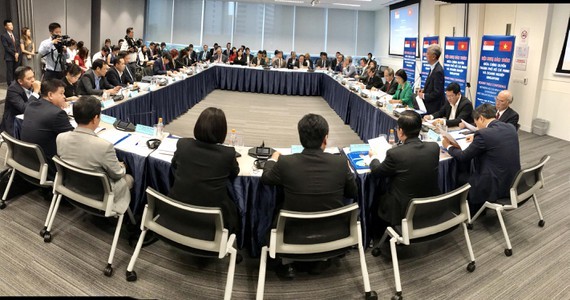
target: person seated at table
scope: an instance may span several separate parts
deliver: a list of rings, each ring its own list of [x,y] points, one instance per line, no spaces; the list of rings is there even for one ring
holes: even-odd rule
[[[309,61],[306,60],[305,55],[300,55],[298,58],[294,67],[296,69],[310,69],[310,66]]]
[[[251,65],[254,58],[254,57],[251,53],[250,48],[246,47],[245,50],[244,57],[245,55],[245,65],[249,66]]]
[[[189,46],[185,49],[187,49],[189,58],[193,65],[198,59],[196,51],[195,52],[193,44],[189,44]]]
[[[211,53],[208,49],[208,45],[206,44],[203,45],[203,50],[199,53],[198,58],[199,61],[203,63],[211,60]]]
[[[2,123],[0,125],[0,131],[6,131],[9,135],[14,136],[14,121],[16,116],[23,113],[30,102],[35,101],[40,98],[40,91],[41,85],[40,81],[36,80],[34,72],[32,68],[28,66],[21,66],[16,68],[15,73],[15,79],[7,89],[6,94]]]
[[[132,175],[126,174],[126,165],[118,160],[116,154],[113,144],[102,138],[98,137],[95,131],[98,127],[100,123],[101,107],[99,100],[92,96],[81,96],[74,104],[72,108],[74,118],[77,123],[77,127],[75,130],[62,133],[58,135],[56,139],[57,153],[62,160],[74,166],[85,170],[105,173],[109,177],[114,196],[114,211],[124,213],[128,208],[131,198],[130,190],[134,182]],[[89,145],[86,149],[85,145]]]
[[[228,62],[228,58],[226,55],[222,54],[222,48],[218,46],[215,51],[216,51],[214,55],[211,58],[211,62],[214,63],[226,63]]]
[[[297,61],[298,59],[295,51],[291,51],[290,57],[287,60],[287,67],[288,69],[292,69],[297,65]]]
[[[92,62],[92,68],[83,74],[78,84],[78,95],[93,95],[102,96],[106,92],[109,94],[116,94],[120,90],[121,86],[114,86],[109,83],[105,77],[109,67],[106,61],[99,59]]]
[[[179,64],[179,51],[176,49],[171,49],[169,52],[171,57],[170,62],[170,66],[171,70],[175,70],[177,71],[183,66]]]
[[[88,48],[84,47],[80,47],[82,48],[79,48],[77,53],[74,58],[74,63],[80,67],[83,73],[89,69],[86,65],[86,61],[89,55],[89,52]]]
[[[231,46],[231,44],[229,41],[226,45],[226,50],[223,51],[223,54],[229,57],[232,54],[233,50]]]
[[[60,133],[73,130],[73,126],[71,125],[67,114],[63,109],[67,106],[64,93],[65,89],[65,83],[57,79],[51,79],[41,82],[41,99],[29,102],[24,112],[24,118],[21,129],[20,139],[25,142],[37,144],[42,150],[48,163],[48,177],[52,180],[55,176],[56,170],[52,158],[57,153],[56,146],[56,138]]]
[[[325,70],[330,68],[331,67],[331,63],[328,59],[327,54],[326,52],[322,52],[320,53],[320,57],[315,63],[316,69],[321,70]]]
[[[331,62],[331,70],[333,70],[335,72],[341,72],[342,70],[343,63],[344,59],[344,55],[339,52],[336,52],[336,59],[333,59]]]
[[[78,82],[82,74],[82,71],[80,67],[72,63],[68,63],[66,66],[66,74],[62,81],[66,84],[64,93],[67,101],[71,101],[76,100],[79,94],[77,90]]]
[[[109,65],[113,65],[118,54],[120,50],[120,46],[116,45],[114,45],[113,47],[112,45],[111,51],[107,57],[107,62]]]
[[[372,233],[373,239],[377,243],[389,225],[400,225],[411,199],[414,198],[435,196],[440,194],[438,179],[439,174],[438,170],[439,164],[440,149],[437,143],[423,142],[418,138],[422,124],[422,118],[416,111],[407,110],[401,113],[397,121],[398,126],[396,133],[401,145],[392,148],[387,151],[384,159],[381,163],[378,158],[380,154],[370,150],[369,154],[371,158],[370,166],[371,174],[390,180],[390,184],[384,192],[375,193],[372,208],[377,214],[372,214],[373,228]],[[375,188],[380,192],[382,188],[382,183]]]
[[[242,48],[239,48],[237,51],[237,55],[233,62],[234,65],[247,65],[246,58],[244,54],[244,52]]]
[[[265,50],[263,50],[263,57],[265,61],[265,65],[269,66],[271,65],[270,60],[267,54],[267,51]]]
[[[471,216],[475,215],[486,201],[495,202],[500,199],[508,199],[510,187],[517,173],[521,169],[519,141],[516,129],[510,124],[496,120],[496,110],[493,105],[486,103],[475,108],[471,114],[478,129],[472,137],[467,137],[472,141],[464,151],[457,144],[453,144],[445,138],[441,141],[443,146],[453,158],[460,162],[471,162],[472,167],[468,182],[471,186],[468,197],[468,202]]]
[[[310,53],[306,52],[304,56],[305,56],[305,61],[309,63],[309,69],[314,69],[314,65],[312,59],[311,61],[311,57]]]
[[[384,77],[386,81],[381,90],[382,91],[390,95],[394,95],[396,92],[398,88],[398,84],[395,78],[394,70],[389,67],[384,70]]]
[[[412,88],[407,79],[407,75],[404,69],[399,69],[395,75],[396,80],[398,84],[398,88],[389,103],[396,104],[401,104],[410,108],[414,108],[413,101],[413,93]]]
[[[424,116],[424,120],[431,120],[435,119],[434,125],[445,125],[451,127],[459,126],[462,122],[460,121],[463,120],[468,123],[473,123],[472,113],[473,109],[473,105],[471,101],[462,95],[459,84],[455,82],[451,82],[447,87],[445,91],[447,100],[443,107],[437,112],[431,115]]]
[[[342,73],[343,77],[348,78],[354,78],[354,77],[356,74],[356,69],[354,65],[352,63],[352,58],[351,56],[347,56],[345,60],[343,62]]]
[[[231,52],[229,56],[228,57],[228,62],[231,64],[233,64],[235,60],[236,59],[238,54],[237,53],[237,49],[236,47],[232,47],[231,50]]]
[[[284,201],[276,205],[274,221],[274,227],[280,209],[303,212],[320,212],[345,206],[344,198],[355,198],[357,194],[357,188],[354,176],[349,167],[346,159],[341,156],[323,152],[328,144],[329,127],[325,118],[315,114],[306,114],[298,123],[299,138],[304,149],[300,154],[282,155],[277,151],[273,153],[270,159],[266,162],[261,179],[262,184],[282,186],[284,193]],[[288,264],[284,259],[284,265],[278,272],[284,271],[286,277],[291,278],[295,276],[295,270],[292,264]],[[323,226],[332,225],[323,222]]]
[[[180,66],[180,68],[187,67],[192,65],[191,60],[189,56],[189,53],[187,49],[182,49],[178,58],[176,61],[176,65]]]
[[[153,65],[153,75],[165,75],[170,76],[177,73],[177,71],[171,69],[170,61],[172,58],[168,52],[167,52],[157,59]]]
[[[260,49],[257,53],[257,55],[252,61],[252,66],[264,66],[265,64],[265,59],[263,55],[263,51],[261,50]]]
[[[286,68],[286,62],[284,58],[283,57],[283,52],[278,50],[276,50],[276,55],[274,59],[273,60],[272,67],[275,68]]]
[[[176,150],[172,159],[171,167],[174,174],[174,180],[168,196],[179,201],[193,205],[221,208],[223,216],[224,226],[232,233],[240,232],[239,211],[227,190],[230,183],[239,173],[240,169],[237,161],[235,148],[222,145],[226,139],[227,125],[225,114],[220,108],[208,107],[199,116],[194,127],[194,138],[182,138],[178,140]]]
[[[359,65],[357,69],[357,74],[353,77],[355,78],[362,82],[367,79],[368,73],[367,71],[368,65],[366,58],[361,58],[359,61]]]
[[[502,122],[509,123],[511,124],[518,130],[520,126],[518,123],[519,118],[519,114],[515,110],[510,107],[510,105],[513,101],[512,93],[508,90],[502,90],[496,97],[496,103],[495,101],[497,113],[496,119]]]
[[[366,88],[366,89],[374,91],[381,88],[383,85],[382,77],[381,79],[377,74],[376,70],[373,68],[368,68],[367,71],[368,73],[365,81],[361,83],[360,84],[361,88]]]

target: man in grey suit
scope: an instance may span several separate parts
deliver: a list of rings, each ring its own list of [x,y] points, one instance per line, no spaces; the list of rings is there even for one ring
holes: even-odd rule
[[[66,132],[59,135],[56,140],[58,154],[61,159],[70,164],[83,169],[106,173],[110,179],[114,195],[114,206],[113,210],[120,213],[124,213],[127,209],[131,200],[130,189],[133,185],[133,176],[126,174],[126,167],[123,163],[118,161],[113,144],[97,136],[94,131],[98,126],[100,122],[101,106],[99,100],[92,96],[82,96],[73,104],[73,111],[74,117],[78,125],[74,131]],[[88,144],[88,148],[84,147]]]
[[[211,57],[211,62],[214,63],[227,63],[228,61],[228,57],[222,53],[222,49],[221,47],[217,47],[215,51],[217,52]]]
[[[272,66],[274,68],[286,68],[287,66],[286,60],[283,57],[283,53],[282,51],[278,51],[276,54],[275,58],[273,59]]]

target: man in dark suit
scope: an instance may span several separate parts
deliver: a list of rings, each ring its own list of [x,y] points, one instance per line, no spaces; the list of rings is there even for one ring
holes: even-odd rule
[[[254,57],[251,53],[251,51],[249,47],[245,48],[245,57],[246,65],[248,65],[248,66],[253,63]]]
[[[22,141],[31,143],[38,144],[44,153],[49,165],[49,177],[53,178],[56,170],[52,158],[57,153],[56,138],[59,133],[65,132],[73,130],[66,112],[62,108],[66,106],[64,91],[65,91],[65,83],[57,79],[50,79],[42,82],[41,87],[41,99],[29,102],[25,110],[20,137]]]
[[[365,88],[370,90],[374,88],[375,89],[380,89],[383,87],[383,83],[382,78],[377,75],[376,69],[372,68],[368,68],[367,71],[367,75],[363,83],[362,84]]]
[[[226,50],[223,51],[223,54],[228,57],[232,54],[231,51],[232,51],[231,44],[229,41],[226,45]]]
[[[283,57],[283,52],[279,50],[276,50],[275,56],[272,61],[271,66],[274,68],[286,68],[287,66],[286,60]]]
[[[384,70],[384,77],[386,81],[381,90],[382,91],[390,95],[394,95],[395,94],[398,87],[398,84],[395,78],[394,70],[389,67]]]
[[[297,63],[298,59],[295,51],[291,51],[290,57],[288,58],[287,63],[287,68],[292,70]]]
[[[371,150],[370,155],[372,159],[370,163],[371,174],[383,176],[391,181],[385,193],[377,193],[373,207],[377,206],[379,219],[373,221],[377,224],[373,232],[374,240],[379,240],[388,225],[400,225],[411,198],[436,196],[440,193],[438,185],[438,174],[440,148],[436,143],[422,142],[419,138],[422,122],[420,115],[416,111],[406,110],[400,114],[397,122],[398,126],[397,133],[399,140],[402,144],[387,151],[385,158],[382,162],[376,158],[378,154]]]
[[[513,125],[516,128],[517,132],[521,124],[518,124],[519,116],[517,112],[514,109],[510,108],[510,105],[513,101],[513,97],[511,92],[507,90],[503,90],[497,95],[495,104],[497,112],[496,119],[502,122],[508,123]]]
[[[321,115],[307,114],[298,122],[298,130],[301,143],[304,149],[301,153],[281,156],[279,152],[275,152],[270,159],[266,162],[261,181],[265,184],[282,186],[284,191],[284,199],[282,205],[277,205],[277,213],[280,209],[305,212],[318,212],[338,208],[344,206],[344,198],[355,198],[357,194],[357,188],[354,176],[349,167],[346,159],[340,156],[323,152],[327,145],[329,128],[327,122]],[[290,278],[294,277],[294,270],[292,264],[285,264],[286,276]],[[335,226],[334,222],[323,223],[323,227]]]
[[[344,60],[344,54],[343,56],[340,52],[336,52],[336,59],[332,59],[331,62],[331,69],[335,71],[335,72],[339,72],[342,71],[342,64]]]
[[[78,84],[78,95],[93,95],[102,96],[105,91],[109,94],[114,94],[120,90],[121,86],[114,86],[110,84],[107,80],[105,76],[109,68],[107,62],[99,59],[92,62],[92,68],[84,73],[80,80]]]
[[[428,114],[432,114],[440,110],[445,101],[444,84],[444,73],[443,68],[439,62],[439,58],[441,54],[441,47],[437,44],[433,44],[428,47],[426,54],[426,58],[431,68],[431,70],[427,78],[423,89],[419,91],[418,96],[423,99]]]
[[[484,103],[473,110],[473,118],[478,129],[472,138],[471,143],[463,152],[458,145],[452,144],[445,138],[442,143],[452,157],[461,162],[467,162],[472,160],[471,174],[469,180],[471,187],[468,198],[471,216],[481,208],[485,201],[496,202],[496,200],[509,197],[509,189],[517,173],[520,169],[520,153],[518,136],[514,127],[509,124],[495,120],[496,110],[492,104]]]
[[[188,49],[188,53],[189,57],[192,62],[192,63],[196,62],[198,57],[196,51],[194,51],[194,47],[193,44],[189,44]]]
[[[228,56],[227,56],[222,53],[222,49],[221,47],[217,47],[216,52],[211,58],[211,62],[214,63],[227,63],[228,61]]]
[[[209,50],[210,56],[211,58],[215,53],[216,49],[219,47],[218,43],[214,43],[212,48]]]
[[[460,85],[455,82],[451,82],[446,89],[446,97],[448,101],[445,104],[440,110],[433,114],[424,116],[425,121],[435,119],[434,124],[446,125],[450,127],[460,126],[462,120],[468,123],[473,123],[472,113],[473,109],[472,102],[461,94]]]
[[[124,77],[124,73],[126,68],[125,59],[124,57],[118,57],[115,61],[114,66],[110,67],[106,73],[105,77],[109,84],[113,86],[114,87],[118,86],[122,87],[126,87],[127,83],[123,81]]]
[[[204,44],[203,47],[203,51],[200,51],[198,58],[199,61],[201,62],[205,62],[210,61],[211,57],[211,53],[208,49],[208,45]]]
[[[131,61],[129,60],[133,57],[129,53],[125,51],[121,51],[118,55],[118,58],[124,58],[125,63],[125,67],[122,76],[121,81],[125,84],[135,84],[136,79],[135,76],[135,70],[138,66],[136,62]]]
[[[16,37],[13,32],[13,24],[11,20],[4,20],[4,27],[7,31],[0,36],[2,44],[4,48],[4,57],[6,65],[6,73],[7,85],[10,85],[14,79],[15,68],[16,69],[18,65],[20,52],[20,42]]]
[[[178,72],[175,70],[171,70],[171,66],[170,62],[172,59],[171,55],[168,53],[164,53],[164,55],[160,58],[156,60],[153,66],[153,75],[166,75],[170,76],[172,74]]]
[[[327,54],[326,52],[321,52],[320,54],[320,58],[316,60],[315,65],[317,70],[318,69],[327,69],[331,67],[331,63],[328,59]]]
[[[29,102],[39,99],[39,94],[41,85],[40,81],[35,79],[33,70],[28,66],[21,66],[16,69],[15,75],[16,80],[8,87],[6,95],[4,111],[2,122],[0,125],[0,132],[5,131],[12,136],[14,136],[14,120],[17,115],[24,113],[25,109]]]

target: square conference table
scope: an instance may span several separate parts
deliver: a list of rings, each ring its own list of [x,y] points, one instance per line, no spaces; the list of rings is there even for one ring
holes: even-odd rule
[[[372,97],[364,98],[358,94],[349,90],[348,86],[323,71],[311,72],[285,69],[273,70],[214,64],[203,71],[182,80],[175,81],[164,87],[124,100],[104,109],[104,114],[135,123],[151,126],[162,116],[165,125],[183,114],[204,98],[215,89],[287,95],[322,96],[329,105],[359,136],[365,142],[382,134],[386,134],[396,126],[396,118],[385,110],[377,107]],[[238,236],[238,246],[247,248],[251,256],[258,256],[262,246],[266,244],[266,236],[273,218],[278,188],[261,184],[260,180],[261,172],[253,170],[253,159],[247,155],[248,147],[238,147],[240,168],[240,174],[231,184],[230,192],[240,211],[242,230]],[[135,213],[141,213],[146,201],[145,190],[148,185],[162,193],[168,194],[173,178],[170,166],[171,155],[165,155],[157,151],[144,151],[118,145],[116,148],[119,159],[126,161],[135,179],[135,186],[132,192],[131,207]],[[359,205],[361,221],[365,244],[370,241],[370,217],[373,212],[371,207],[377,188],[385,186],[384,179],[365,173],[356,175],[359,192],[356,201]],[[451,191],[455,186],[455,162],[443,155],[439,169],[439,183],[441,192]],[[16,118],[15,123],[16,136],[21,126],[21,119]]]

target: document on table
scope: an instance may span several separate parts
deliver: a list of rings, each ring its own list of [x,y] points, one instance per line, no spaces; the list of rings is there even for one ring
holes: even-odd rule
[[[160,145],[157,150],[161,154],[169,155],[173,156],[177,148],[177,143],[179,139],[177,138],[170,138],[168,137],[163,139]]]
[[[472,132],[478,131],[476,130],[478,129],[474,126],[470,124],[463,120],[461,120],[461,121],[467,129],[468,129]]]
[[[116,130],[105,130],[105,131],[98,135],[102,138],[108,141],[114,145],[116,145],[131,135],[132,134]]]
[[[427,112],[426,106],[425,105],[423,99],[418,96],[416,96],[416,101],[418,105],[419,110],[425,112]]]
[[[460,146],[461,150],[464,150],[471,144],[465,140],[467,139],[461,139],[458,141],[450,134],[446,132],[441,132],[442,136],[448,139],[451,143],[452,144],[456,144]]]
[[[390,145],[384,137],[377,137],[379,138],[370,139],[368,140],[370,147],[373,152],[375,152],[375,158],[377,158],[381,163],[386,157],[386,152],[393,147]],[[363,158],[366,164],[370,165],[372,158],[368,156],[363,157]]]

